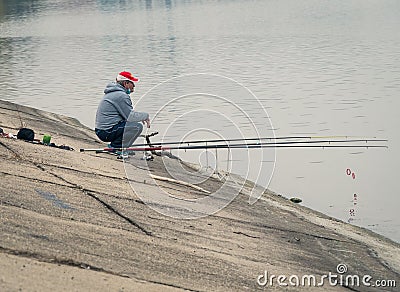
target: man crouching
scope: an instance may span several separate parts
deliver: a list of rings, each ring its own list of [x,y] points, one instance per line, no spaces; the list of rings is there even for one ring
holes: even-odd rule
[[[134,91],[135,83],[140,80],[134,77],[130,72],[124,71],[118,74],[116,78],[116,82],[109,83],[106,87],[104,91],[105,94],[99,105],[96,115],[95,130],[96,135],[104,142],[110,142],[109,147],[112,148],[123,148],[130,147],[141,133],[143,129],[143,124],[146,124],[149,129],[150,127],[149,113],[134,111],[131,99],[129,94]]]

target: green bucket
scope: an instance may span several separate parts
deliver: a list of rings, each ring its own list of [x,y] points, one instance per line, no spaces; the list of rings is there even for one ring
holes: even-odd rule
[[[51,136],[46,134],[43,136],[43,144],[47,145],[50,144],[51,138]]]

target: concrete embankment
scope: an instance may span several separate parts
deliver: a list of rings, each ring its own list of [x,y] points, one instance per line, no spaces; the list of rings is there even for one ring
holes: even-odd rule
[[[97,140],[93,132],[74,119],[6,102],[0,100],[0,126],[6,132],[17,133],[22,123],[36,132],[36,139],[50,133],[53,143],[70,145],[76,151],[69,151],[7,138],[0,138],[0,291],[149,291],[180,290],[203,291],[236,291],[266,289],[282,289],[277,280],[271,279],[271,275],[299,276],[314,275],[319,283],[324,275],[337,274],[338,264],[346,264],[347,272],[342,275],[372,276],[371,285],[376,280],[394,280],[400,285],[400,245],[370,231],[334,219],[294,203],[269,191],[264,192],[262,199],[252,205],[247,204],[251,182],[245,182],[238,196],[224,209],[214,214],[195,220],[176,219],[163,215],[148,206],[131,187],[131,179],[140,187],[140,191],[154,191],[149,174],[171,178],[171,168],[178,172],[182,167],[178,160],[157,157],[147,163],[147,169],[137,165],[133,178],[127,178],[125,164],[110,154],[80,153],[78,148],[97,148],[104,145]],[[331,291],[379,291],[379,287],[330,285],[326,278],[322,287],[295,287],[286,279],[284,289],[294,291],[302,289]],[[194,198],[205,194],[195,188],[165,180],[157,183],[178,196]],[[224,182],[212,177],[206,177],[198,186],[211,192],[217,191]],[[265,270],[273,283],[262,286],[256,283],[265,281]],[[133,162],[143,163],[138,152]],[[388,287],[384,290],[395,291],[399,288]],[[164,167],[167,162],[169,171]]]

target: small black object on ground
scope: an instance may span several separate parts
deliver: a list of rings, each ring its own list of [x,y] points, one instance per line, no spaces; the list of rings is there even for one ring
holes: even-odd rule
[[[290,199],[291,202],[296,203],[300,203],[303,201],[299,198],[294,197]]]

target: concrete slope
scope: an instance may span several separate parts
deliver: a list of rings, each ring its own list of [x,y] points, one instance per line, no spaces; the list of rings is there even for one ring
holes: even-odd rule
[[[325,277],[323,287],[295,287],[296,278],[313,275],[318,283],[325,274],[341,275],[337,270],[338,264],[346,264],[348,270],[343,275],[372,276],[371,285],[376,280],[395,280],[399,286],[400,260],[399,245],[370,231],[338,221],[299,205],[269,191],[264,192],[263,198],[253,205],[248,204],[249,193],[253,184],[233,175],[227,180],[220,180],[181,162],[167,157],[155,157],[154,161],[143,161],[141,152],[123,162],[112,155],[89,152],[79,152],[79,148],[94,148],[103,147],[92,131],[74,119],[0,101],[0,126],[6,132],[16,133],[21,124],[34,130],[38,139],[44,134],[51,134],[53,143],[73,146],[74,152],[8,138],[0,138],[0,291],[162,291],[167,290],[214,291],[236,291],[266,289],[344,291],[379,291],[378,287],[358,285],[331,285]],[[230,204],[219,212],[193,220],[178,219],[160,214],[154,207],[167,211],[183,211],[160,198],[156,203],[151,199],[164,191],[183,200],[206,198],[208,194],[189,185],[166,180],[154,179],[154,175],[160,177],[179,180],[191,183],[196,179],[200,181],[197,186],[212,193],[220,190],[222,201],[234,193],[239,193]],[[282,286],[272,275],[285,275]],[[271,282],[262,287],[266,271]],[[386,291],[396,291],[395,287],[386,287]],[[205,205],[203,211],[207,212],[209,206]]]

